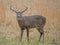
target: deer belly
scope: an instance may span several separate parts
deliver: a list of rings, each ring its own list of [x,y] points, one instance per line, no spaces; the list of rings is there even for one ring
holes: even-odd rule
[[[25,24],[25,26],[30,28],[34,28],[38,25],[37,22],[31,21],[33,22],[29,21],[26,21]]]

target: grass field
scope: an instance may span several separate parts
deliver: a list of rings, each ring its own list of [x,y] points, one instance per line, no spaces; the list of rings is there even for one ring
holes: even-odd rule
[[[36,29],[31,29],[30,32],[30,38],[29,36],[30,40],[28,43],[26,35],[26,29],[24,32],[23,37],[21,43],[20,40],[20,31],[16,29],[13,29],[10,25],[9,27],[3,26],[5,27],[1,26],[0,27],[0,45],[60,45],[60,37],[59,33],[60,35],[60,30],[56,29],[57,28],[52,28],[48,30],[44,29],[48,32],[45,33],[44,41],[44,43],[42,39],[40,42],[38,42],[39,34]],[[35,30],[35,31],[34,32],[34,30]],[[53,32],[53,30],[54,30],[54,31]],[[16,37],[16,35],[17,35],[17,36]]]
[[[43,43],[42,39],[39,43],[37,38],[32,39],[31,38],[29,42],[25,39],[21,40],[23,41],[21,43],[19,38],[6,39],[6,37],[2,37],[4,38],[0,38],[0,45],[60,45],[60,40],[57,41],[57,40],[52,41],[54,40],[45,39],[44,42],[45,43]]]

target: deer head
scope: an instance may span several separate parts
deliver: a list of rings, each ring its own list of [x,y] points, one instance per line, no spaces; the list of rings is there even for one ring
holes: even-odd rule
[[[27,8],[22,11],[17,11],[11,8],[11,5],[10,8],[13,12],[15,12],[18,18],[22,18],[22,13],[24,13],[28,8],[29,7],[25,7]]]

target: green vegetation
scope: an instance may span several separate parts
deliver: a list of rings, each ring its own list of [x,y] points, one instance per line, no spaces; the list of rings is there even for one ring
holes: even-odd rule
[[[2,37],[4,38],[0,38],[0,45],[53,45],[52,42],[53,44],[52,40],[45,39],[43,44],[43,40],[42,39],[39,43],[38,40],[37,38],[31,39],[30,40],[28,43],[27,39],[22,38],[24,39],[20,42],[19,38],[6,39],[6,37]],[[60,41],[59,43],[60,40],[59,39],[58,43],[54,44],[57,45],[55,44],[59,45]],[[56,40],[56,42],[57,42],[57,41]]]

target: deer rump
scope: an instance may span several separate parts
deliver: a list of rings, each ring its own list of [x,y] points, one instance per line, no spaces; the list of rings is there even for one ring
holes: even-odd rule
[[[38,15],[34,15],[32,16],[23,16],[23,19],[22,20],[18,20],[18,23],[21,28],[26,28],[27,27],[31,28],[42,27],[45,25],[46,19],[45,17]]]

